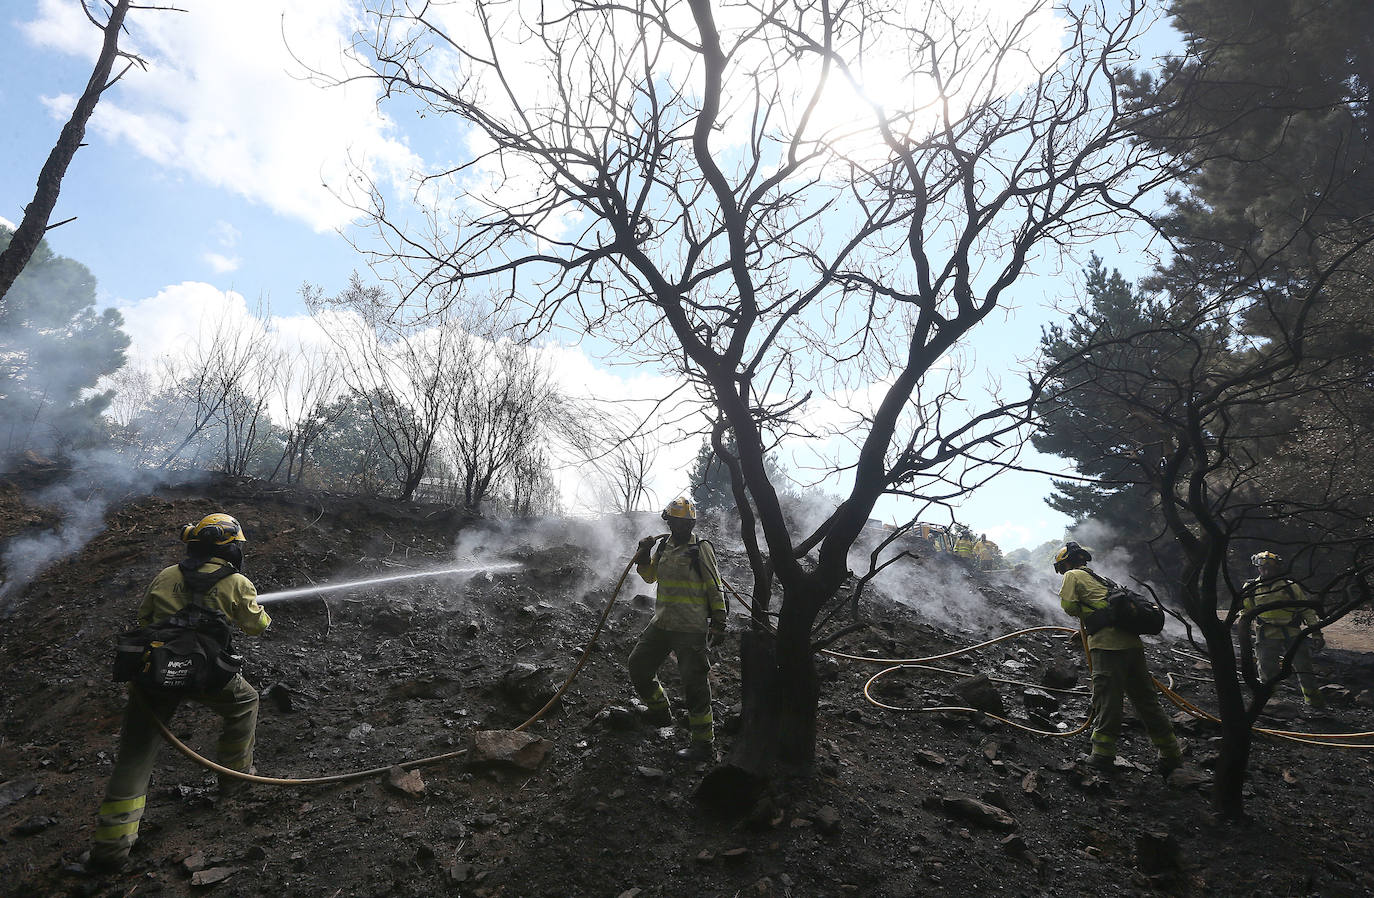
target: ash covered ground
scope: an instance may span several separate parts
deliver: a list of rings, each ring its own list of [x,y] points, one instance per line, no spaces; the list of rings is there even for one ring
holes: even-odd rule
[[[76,871],[115,752],[125,691],[108,677],[112,638],[130,626],[142,591],[155,572],[179,558],[178,527],[219,509],[243,519],[251,537],[246,571],[262,592],[469,562],[521,565],[458,578],[420,579],[269,606],[275,623],[262,639],[239,638],[248,679],[263,692],[255,766],[262,775],[302,778],[386,765],[464,748],[473,731],[514,728],[538,709],[576,665],[638,536],[657,531],[655,519],[494,524],[461,518],[447,509],[322,494],[221,477],[152,494],[110,495],[95,536],[10,597],[0,628],[0,661],[5,681],[0,736],[0,893],[19,896],[608,896],[1196,895],[1364,895],[1374,893],[1370,752],[1257,741],[1244,824],[1213,819],[1205,790],[1217,747],[1213,727],[1178,716],[1189,767],[1166,783],[1150,770],[1152,752],[1141,728],[1128,718],[1118,774],[1107,781],[1074,764],[1088,740],[1036,737],[973,714],[888,713],[864,700],[863,685],[882,665],[824,658],[817,766],[812,778],[781,781],[744,819],[725,820],[704,813],[692,796],[704,773],[673,755],[686,741],[685,726],[654,730],[634,724],[623,663],[651,611],[650,591],[631,574],[584,669],[557,708],[530,729],[549,744],[537,771],[450,761],[417,769],[421,780],[388,785],[387,777],[313,788],[254,786],[232,799],[219,796],[213,775],[164,747],[131,867],[117,875],[87,876]],[[929,561],[888,577],[858,603],[868,627],[835,647],[851,654],[905,658],[943,652],[1029,624],[1061,623],[1042,573],[978,577]],[[1279,725],[1328,731],[1374,729],[1374,666],[1363,652],[1331,649],[1318,658],[1335,706],[1327,721],[1298,721],[1291,706],[1275,707]],[[1070,641],[1036,633],[940,664],[948,669],[1038,684],[1051,667],[1068,668],[1084,686],[1086,670]],[[64,519],[44,498],[48,476],[0,480],[0,542],[48,533]],[[1073,728],[1086,714],[1086,700],[998,681],[994,686],[1012,718],[1036,727]],[[962,704],[959,676],[903,672],[882,679],[875,697],[901,707]],[[1190,649],[1170,639],[1150,643],[1151,667],[1205,707],[1211,687]],[[732,634],[712,670],[720,746],[728,750],[739,715],[738,643]],[[217,720],[187,703],[172,730],[195,748],[212,754]],[[725,578],[742,587],[749,581],[742,557],[721,534],[716,538]],[[664,683],[680,696],[670,662]]]

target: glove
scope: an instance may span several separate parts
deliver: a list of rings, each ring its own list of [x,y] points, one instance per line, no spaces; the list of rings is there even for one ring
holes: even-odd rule
[[[710,625],[707,636],[707,648],[716,646],[725,640],[726,626],[724,622],[713,621]]]
[[[651,536],[639,540],[637,552],[633,560],[635,564],[646,564],[650,562],[652,557],[651,555],[652,547],[655,541],[655,537]]]

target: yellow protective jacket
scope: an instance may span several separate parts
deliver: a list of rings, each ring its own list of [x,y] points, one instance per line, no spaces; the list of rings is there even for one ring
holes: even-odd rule
[[[1060,591],[1061,606],[1065,612],[1076,618],[1083,619],[1096,610],[1106,607],[1107,586],[1099,581],[1085,568],[1073,568],[1064,573]],[[1116,627],[1106,627],[1094,634],[1088,636],[1088,649],[1117,650],[1143,648],[1143,643],[1138,636]]]
[[[974,554],[974,545],[973,541],[965,538],[955,540],[953,552],[958,556],[972,558]]]
[[[1307,597],[1302,587],[1294,581],[1280,576],[1266,581],[1257,577],[1245,582],[1242,588],[1244,610],[1249,611],[1260,605],[1282,600],[1305,601]],[[1297,629],[1317,623],[1319,617],[1314,608],[1292,607],[1279,607],[1257,614],[1255,619],[1264,629],[1277,628],[1294,631],[1290,635],[1295,635]]]
[[[699,541],[692,535],[685,544],[673,545],[671,538],[662,541],[648,563],[636,565],[637,572],[646,582],[658,584],[655,610],[651,623],[663,630],[706,633],[712,621],[722,628],[725,624],[725,608],[716,558],[709,542]]]
[[[271,622],[271,618],[257,601],[256,589],[252,582],[241,573],[233,573],[215,583],[200,601],[205,606],[222,612],[248,635],[256,636],[265,631]],[[175,564],[162,570],[154,579],[148,588],[138,610],[138,622],[142,626],[163,621],[191,602],[191,595],[180,567]],[[217,558],[213,558],[196,569],[201,573],[212,573],[229,562]]]

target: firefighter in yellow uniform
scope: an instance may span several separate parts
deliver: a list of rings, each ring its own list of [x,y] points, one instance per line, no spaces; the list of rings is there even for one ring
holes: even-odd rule
[[[1139,636],[1116,627],[1108,626],[1087,637],[1092,671],[1092,749],[1086,760],[1089,766],[1109,772],[1114,766],[1125,698],[1129,697],[1159,755],[1158,769],[1166,776],[1181,765],[1181,748],[1168,718],[1160,706],[1146,662],[1143,644]],[[1105,607],[1109,588],[1093,575],[1086,566],[1092,554],[1075,542],[1067,542],[1054,557],[1054,571],[1063,575],[1060,596],[1061,607],[1071,616],[1082,619]]]
[[[182,529],[181,537],[187,548],[187,560],[162,570],[151,583],[137,612],[140,626],[162,622],[194,600],[223,614],[249,635],[260,635],[272,621],[256,600],[256,587],[241,573],[243,532],[237,519],[218,512]],[[90,870],[115,870],[123,867],[137,838],[150,778],[163,737],[152,715],[167,723],[176,709],[181,696],[151,693],[130,684],[130,697],[125,711],[117,757],[99,812],[93,842],[85,863]],[[259,695],[238,672],[223,688],[213,693],[185,695],[223,718],[223,727],[217,747],[217,761],[227,768],[249,772],[252,763]],[[239,781],[223,776],[219,787],[228,793]]]
[[[654,615],[629,657],[628,670],[634,689],[647,706],[647,720],[662,726],[672,722],[668,699],[656,673],[670,652],[676,656],[689,716],[690,746],[677,754],[693,762],[714,759],[714,733],[707,648],[722,639],[726,625],[726,613],[716,558],[709,542],[698,540],[692,533],[697,517],[694,505],[687,498],[677,498],[661,513],[671,532],[666,538],[648,537],[641,541],[635,559],[637,572],[647,583],[658,583]]]
[[[1280,668],[1285,650],[1302,629],[1318,622],[1318,614],[1313,607],[1291,606],[1274,608],[1255,615],[1256,633],[1255,647],[1260,676],[1266,680],[1274,676]],[[1307,601],[1307,597],[1301,586],[1294,581],[1280,575],[1281,559],[1276,553],[1265,551],[1251,557],[1259,575],[1242,586],[1243,607],[1247,612],[1267,603],[1286,600],[1297,602]],[[1325,706],[1313,668],[1311,647],[1321,648],[1325,643],[1320,631],[1315,631],[1293,649],[1291,665],[1304,700],[1314,710]]]
[[[975,544],[970,531],[966,529],[959,530],[953,546],[953,552],[955,556],[969,563],[974,563],[975,548]]]

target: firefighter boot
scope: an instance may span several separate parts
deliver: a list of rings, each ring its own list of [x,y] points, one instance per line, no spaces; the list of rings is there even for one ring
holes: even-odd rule
[[[676,752],[676,756],[692,764],[708,763],[714,763],[718,760],[713,742],[699,741],[692,741],[689,747]]]
[[[1101,754],[1093,752],[1080,758],[1080,763],[1084,764],[1091,769],[1103,775],[1111,776],[1115,771],[1115,757],[1110,755]]]

